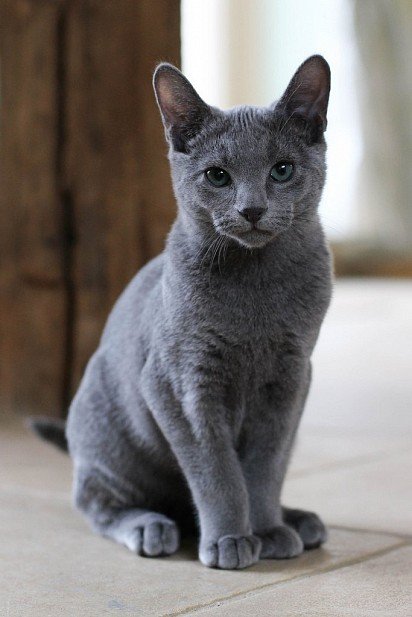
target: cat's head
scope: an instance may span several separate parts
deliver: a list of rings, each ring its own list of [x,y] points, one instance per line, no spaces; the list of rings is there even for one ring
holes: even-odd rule
[[[154,75],[154,87],[170,147],[169,154],[174,188],[179,207],[185,215],[200,224],[249,248],[262,247],[286,229],[299,217],[309,217],[317,207],[325,179],[325,143],[323,134],[327,124],[326,116],[330,86],[330,68],[322,56],[312,56],[299,67],[281,99],[269,107],[240,107],[225,111],[209,106],[201,99],[187,79],[173,66],[165,63],[158,66]]]

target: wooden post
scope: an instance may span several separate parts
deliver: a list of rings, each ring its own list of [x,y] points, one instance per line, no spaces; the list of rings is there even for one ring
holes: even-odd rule
[[[1,25],[1,137],[0,222],[0,413],[18,409],[25,413],[33,409],[42,409],[47,413],[61,413],[61,404],[65,339],[65,294],[62,265],[64,243],[56,176],[57,127],[57,33],[56,26],[60,6],[58,2],[31,2],[27,0],[1,1],[0,21]]]
[[[109,309],[124,286],[142,264],[161,250],[174,213],[163,133],[151,86],[151,74],[158,60],[167,60],[179,65],[179,0],[18,0],[0,0],[1,20],[1,94],[0,311],[0,402],[2,410],[62,415],[96,345]]]

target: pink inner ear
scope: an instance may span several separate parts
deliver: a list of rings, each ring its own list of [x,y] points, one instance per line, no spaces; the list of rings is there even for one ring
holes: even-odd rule
[[[167,133],[167,138],[174,146],[176,150],[184,152],[185,142],[199,131],[206,116],[211,113],[211,109],[199,96],[188,80],[174,66],[163,64],[158,67],[154,77],[154,86],[157,98]]]
[[[158,80],[157,88],[158,94],[159,99],[162,105],[163,106],[168,107],[172,106],[173,102],[173,96],[171,92],[170,87],[168,87],[167,81],[161,77]]]
[[[156,78],[155,85],[159,105],[166,121],[172,125],[180,125],[194,116],[199,116],[209,108],[202,100],[187,80],[182,75],[165,70],[159,73]]]
[[[318,64],[310,64],[305,70],[305,78],[309,88],[318,91],[323,89],[327,87],[328,79],[323,67],[321,69]]]
[[[329,68],[326,62],[322,58],[315,56],[304,62],[298,69],[292,79],[282,99],[283,105],[290,111],[299,113],[306,116],[312,120],[318,119],[323,121],[324,127],[326,127],[326,116],[330,84]]]
[[[172,78],[169,76],[159,76],[157,83],[157,93],[160,107],[167,119],[172,122],[183,113],[182,105],[179,102],[179,96],[176,91],[177,84],[174,84]]]

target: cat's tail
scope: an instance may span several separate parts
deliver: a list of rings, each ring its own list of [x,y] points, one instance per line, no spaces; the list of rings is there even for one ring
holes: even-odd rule
[[[39,437],[51,443],[64,452],[68,452],[68,444],[65,432],[66,424],[64,420],[55,419],[44,417],[28,417],[25,424]]]

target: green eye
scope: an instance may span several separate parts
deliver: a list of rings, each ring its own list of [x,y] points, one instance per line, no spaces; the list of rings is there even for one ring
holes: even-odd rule
[[[214,186],[219,188],[228,185],[231,179],[229,174],[224,170],[217,167],[213,167],[206,170],[205,173],[207,180]]]
[[[270,175],[273,180],[277,182],[286,182],[292,177],[294,169],[294,165],[288,162],[280,161],[273,166],[270,172]]]

